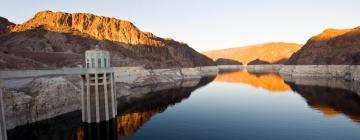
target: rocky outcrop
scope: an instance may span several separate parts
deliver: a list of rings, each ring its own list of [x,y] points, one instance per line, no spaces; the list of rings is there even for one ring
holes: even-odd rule
[[[112,66],[142,66],[147,68],[190,67],[210,65],[216,65],[212,60],[190,48],[187,44],[175,41],[171,39],[164,39],[156,36],[151,33],[141,31],[130,22],[112,18],[83,13],[69,13],[45,11],[38,13],[31,19],[22,24],[15,25],[9,29],[9,33],[0,37],[0,52],[8,56],[0,58],[0,69],[11,68],[11,69],[46,68],[71,67],[83,64],[83,57],[84,51],[93,47],[99,43],[102,49],[109,50],[111,54]],[[15,65],[19,62],[23,65]]]
[[[159,69],[144,69],[140,67],[125,67],[113,68],[115,72],[115,80],[116,82],[120,82],[127,83],[132,85],[141,86],[162,83],[168,83],[186,80],[189,79],[200,79],[201,77],[214,76],[218,73],[219,69],[215,66],[210,66],[206,67],[186,68]]]
[[[7,89],[4,94],[4,100],[5,106],[4,110],[6,113],[7,129],[13,128],[16,126],[38,121],[54,117],[62,114],[80,109],[79,102],[80,104],[80,92],[79,88],[75,86],[72,82],[61,77],[56,77],[54,78],[41,78],[35,79],[28,84],[24,88]]]
[[[271,64],[269,62],[257,59],[252,61],[251,61],[246,65],[266,65]]]
[[[302,49],[300,49],[296,54],[292,55],[287,64],[292,65],[356,65],[360,64],[360,27],[356,27],[358,28],[340,30],[334,29],[328,29],[317,35],[309,39]]]
[[[215,62],[217,65],[244,65],[240,62],[235,60],[222,58],[217,59]]]
[[[10,28],[13,28],[11,27],[15,25],[15,24],[7,20],[7,19],[0,16],[0,37],[3,33],[4,34],[8,33]]]
[[[249,46],[240,47],[236,48],[232,48],[202,52],[202,53],[211,58],[214,60],[219,59],[217,58],[222,58],[235,60],[241,62],[246,65],[247,64],[251,61],[258,59],[264,61],[266,61],[272,64],[281,64],[285,62],[291,55],[299,50],[302,46],[303,45],[292,43],[274,42],[272,43],[267,43]]]

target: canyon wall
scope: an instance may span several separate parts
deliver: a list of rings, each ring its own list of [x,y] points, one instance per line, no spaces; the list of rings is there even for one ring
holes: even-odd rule
[[[96,44],[100,44],[101,49],[110,51],[111,59],[111,64],[113,67],[126,66],[141,66],[147,68],[193,67],[200,66],[210,66],[215,64],[211,59],[197,52],[186,44],[167,38],[160,38],[148,32],[143,32],[130,22],[128,21],[85,13],[69,13],[45,11],[38,13],[32,18],[24,23],[15,25],[0,19],[0,29],[2,33],[0,35],[0,69],[44,69],[66,67],[76,67],[84,64],[84,51],[94,48]]]
[[[309,39],[305,45],[288,60],[286,64],[291,65],[360,65],[360,26],[352,29],[341,29],[343,30],[335,29],[326,29],[321,33]]]

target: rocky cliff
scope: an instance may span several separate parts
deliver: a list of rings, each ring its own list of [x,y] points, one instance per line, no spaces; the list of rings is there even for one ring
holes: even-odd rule
[[[267,43],[249,46],[240,47],[236,48],[232,48],[202,52],[202,53],[211,58],[215,60],[219,58],[223,58],[235,60],[241,62],[246,65],[247,64],[252,61],[257,59],[271,63],[284,63],[291,55],[299,50],[302,46],[303,45],[292,43],[274,42],[272,43]]]
[[[356,27],[358,28],[340,30],[336,29],[328,29],[317,35],[309,39],[302,49],[300,49],[296,54],[292,55],[287,64],[296,65],[356,65],[360,64],[360,27]]]
[[[0,34],[0,69],[8,68],[13,69],[44,68],[72,67],[83,64],[83,55],[85,50],[92,48],[99,43],[102,49],[109,50],[111,54],[112,66],[143,66],[149,68],[180,67],[189,67],[209,65],[216,65],[212,60],[190,48],[187,44],[178,42],[171,39],[164,39],[147,32],[143,32],[130,22],[113,18],[84,13],[69,13],[45,11],[38,13],[31,19],[22,24],[14,25],[9,26],[0,20],[0,31],[6,25],[6,33]]]
[[[10,28],[15,25],[15,24],[7,20],[7,19],[0,16],[0,35],[7,33],[8,33]]]

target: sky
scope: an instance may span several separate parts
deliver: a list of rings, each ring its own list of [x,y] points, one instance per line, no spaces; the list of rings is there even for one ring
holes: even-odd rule
[[[151,32],[160,37],[171,38],[188,44],[197,51],[201,51],[243,46],[268,42],[291,42],[304,44],[312,36],[320,33],[327,28],[352,28],[360,25],[360,0],[250,0],[3,0],[0,10],[0,16],[4,17],[15,23],[19,24],[24,22],[34,16],[37,12],[45,10],[58,11],[74,13],[79,12],[111,17],[130,21],[143,31]]]

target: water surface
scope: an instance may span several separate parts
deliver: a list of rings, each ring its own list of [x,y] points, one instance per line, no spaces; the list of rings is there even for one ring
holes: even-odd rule
[[[100,132],[113,136],[106,139],[161,139],[165,140],[190,139],[312,139],[360,139],[360,97],[351,86],[352,90],[344,88],[306,84],[297,84],[286,82],[280,76],[270,73],[249,73],[245,71],[236,71],[219,74],[215,79],[211,78],[202,79],[196,86],[166,89],[152,92],[141,98],[132,99],[130,103],[125,97],[118,100],[118,115],[112,122],[116,130],[109,132]],[[9,139],[27,138],[38,139],[78,139],[89,138],[96,139],[97,136],[89,135],[81,124],[81,115],[78,111],[56,118],[40,122],[35,125],[22,126],[9,131]],[[341,83],[345,85],[349,83]],[[105,139],[104,137],[97,138]]]

